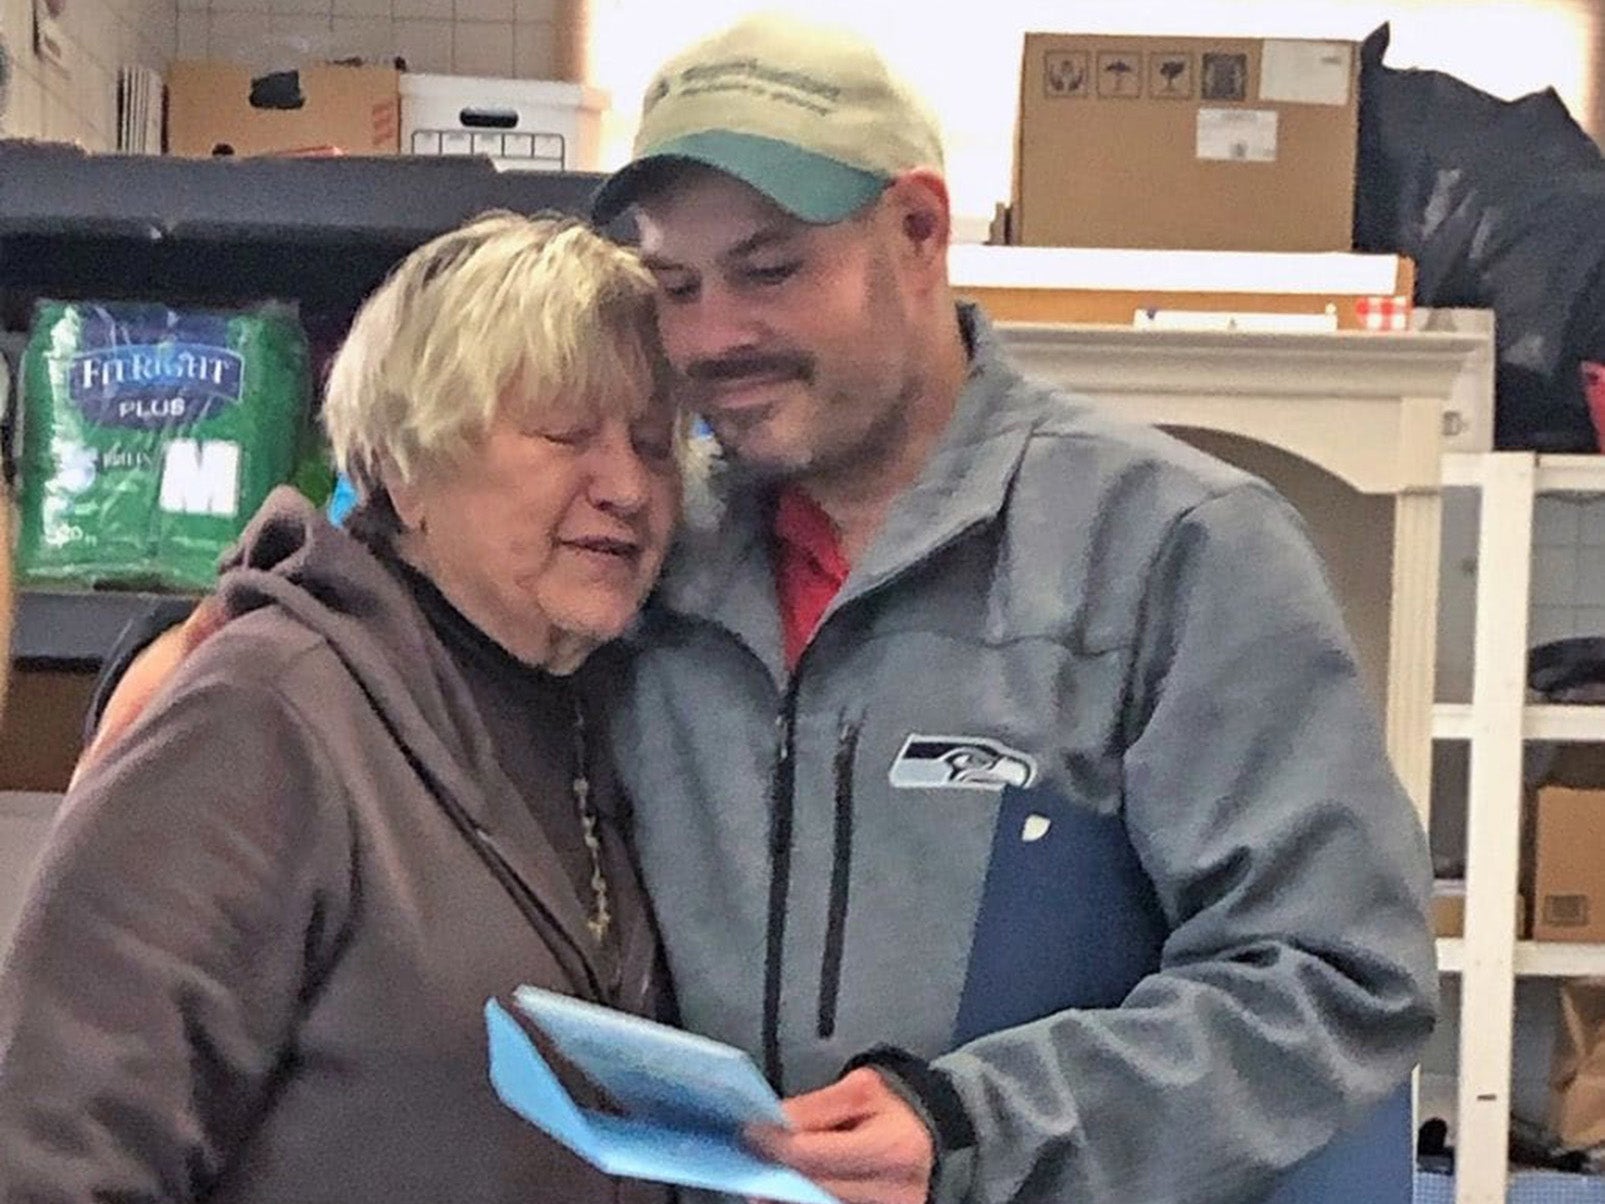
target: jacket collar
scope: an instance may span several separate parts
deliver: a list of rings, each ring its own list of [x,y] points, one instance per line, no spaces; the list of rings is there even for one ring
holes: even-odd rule
[[[969,530],[999,518],[1040,407],[1038,398],[1007,361],[986,317],[977,306],[961,302],[957,316],[970,350],[971,371],[946,431],[917,481],[890,509],[884,527],[858,562],[826,615],[918,566]],[[777,681],[784,679],[780,627],[770,554],[773,505],[766,488],[751,481],[730,464],[715,463],[704,496],[691,498],[684,527],[654,598],[654,605],[683,616],[716,622],[736,635],[764,661]]]
[[[997,519],[1003,512],[1011,484],[1039,413],[1020,377],[1006,359],[986,317],[973,303],[959,305],[959,321],[971,353],[970,373],[946,432],[914,485],[891,506],[883,528],[855,568],[836,604],[875,589],[929,558],[970,530]]]

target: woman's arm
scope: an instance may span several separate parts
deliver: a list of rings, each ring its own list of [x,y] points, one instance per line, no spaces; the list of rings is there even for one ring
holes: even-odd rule
[[[192,663],[171,691],[70,792],[0,978],[0,1198],[46,1203],[190,1201],[203,1198],[253,1130],[292,1038],[303,988],[344,924],[350,851],[339,789],[313,735],[261,666],[246,673],[239,655],[206,656]]]
[[[191,608],[189,599],[175,597],[158,602],[144,616],[131,622],[104,663],[91,703],[85,736],[85,747],[73,772],[74,783],[99,761],[145,711],[191,653],[223,626],[227,618],[215,594],[208,594]]]

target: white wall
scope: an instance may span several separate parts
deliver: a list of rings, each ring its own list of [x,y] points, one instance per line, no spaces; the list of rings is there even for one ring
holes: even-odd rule
[[[986,215],[1009,194],[1022,36],[1027,30],[1191,34],[1361,37],[1387,19],[1395,32],[1390,64],[1439,67],[1498,94],[1511,96],[1553,84],[1583,120],[1596,102],[1591,67],[1599,21],[1594,0],[1196,0],[1181,4],[1168,0],[989,0],[966,12],[955,5],[946,19],[905,0],[808,0],[807,4],[755,3],[750,0],[593,0],[592,79],[613,93],[617,112],[604,149],[604,163],[614,166],[626,157],[640,96],[657,64],[673,50],[749,11],[790,6],[858,30],[876,41],[910,81],[932,100],[945,126],[955,210],[964,215]]]
[[[1595,0],[1190,0],[1185,6],[1158,0],[993,0],[966,17],[931,18],[899,0],[811,0],[794,6],[873,36],[904,73],[933,100],[946,127],[955,204],[961,215],[985,216],[1008,195],[1021,37],[1030,30],[1361,36],[1385,19],[1394,23],[1393,64],[1439,67],[1504,96],[1553,84],[1585,122],[1600,104],[1590,64],[1603,32]],[[31,0],[0,0],[0,23],[21,67],[5,132],[82,141],[95,148],[107,148],[116,134],[112,83],[117,63],[132,60],[161,67],[174,55],[262,61],[297,53],[405,56],[414,70],[548,78],[558,76],[566,49],[560,24],[569,0],[69,0],[66,24],[78,65],[66,75],[32,62],[27,49]],[[615,96],[603,163],[614,165],[626,156],[638,101],[652,70],[671,50],[747,11],[777,6],[748,0],[592,0],[590,77]]]

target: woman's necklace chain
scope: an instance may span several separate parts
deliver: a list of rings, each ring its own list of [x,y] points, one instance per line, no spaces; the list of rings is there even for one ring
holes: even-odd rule
[[[591,800],[591,786],[588,776],[586,727],[583,709],[577,697],[574,704],[574,730],[575,766],[571,789],[591,867],[590,887],[592,896],[592,910],[586,924],[598,944],[604,943],[610,933],[612,921],[609,884],[605,873],[598,817]]]

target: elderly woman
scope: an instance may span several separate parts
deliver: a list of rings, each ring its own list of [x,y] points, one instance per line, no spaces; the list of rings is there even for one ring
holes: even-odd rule
[[[666,1200],[666,1190],[604,1179],[502,1108],[487,1081],[482,1003],[524,981],[650,1015],[660,1007],[659,952],[630,849],[624,803],[603,757],[594,650],[626,628],[656,578],[678,510],[680,441],[653,325],[650,278],[631,255],[576,224],[497,214],[437,240],[410,256],[364,307],[331,373],[325,416],[338,459],[364,497],[347,533],[283,493],[256,520],[219,592],[232,620],[192,655],[140,720],[74,785],[0,983],[0,1199],[22,1201],[500,1202]]]

